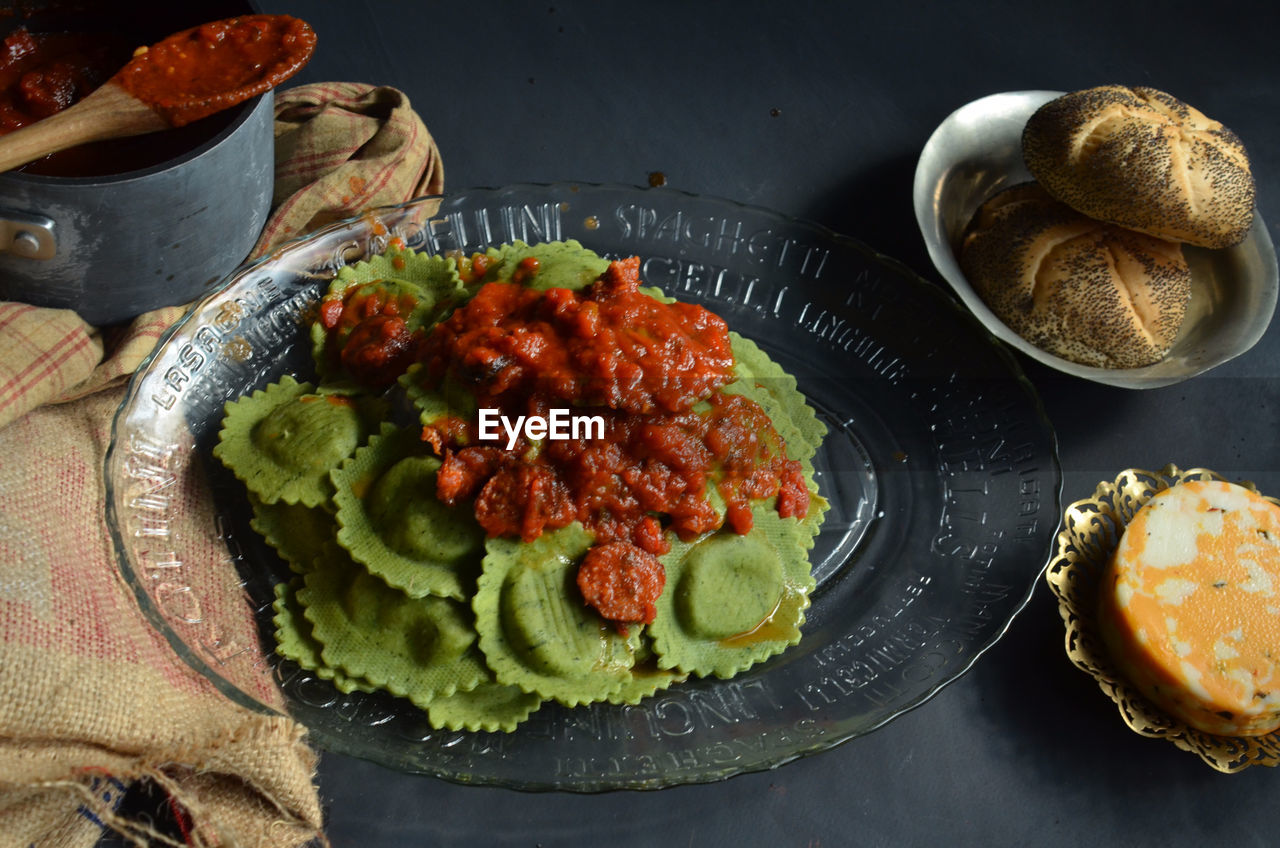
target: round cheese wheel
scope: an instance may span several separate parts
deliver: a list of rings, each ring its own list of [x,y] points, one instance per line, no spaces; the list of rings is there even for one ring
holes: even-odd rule
[[[1098,618],[1101,635],[1123,674],[1160,709],[1204,732],[1229,736],[1261,735],[1280,727],[1280,507],[1240,485],[1214,481],[1193,481],[1176,485],[1154,496],[1129,522],[1102,582]]]

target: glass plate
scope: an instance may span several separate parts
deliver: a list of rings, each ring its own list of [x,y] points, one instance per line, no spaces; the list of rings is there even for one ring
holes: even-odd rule
[[[108,515],[121,570],[151,621],[189,663],[232,699],[255,709],[288,712],[309,728],[315,745],[392,767],[468,783],[585,791],[705,782],[781,764],[869,732],[925,700],[964,671],[1000,637],[1043,571],[1058,527],[1061,477],[1053,432],[1036,395],[1009,354],[939,290],[853,240],[770,211],[664,189],[562,184],[473,190],[381,210],[321,230],[236,273],[223,288],[195,306],[135,377],[115,421],[106,467]],[[381,250],[392,235],[421,251],[472,251],[516,239],[528,242],[573,238],[607,256],[640,255],[643,278],[675,296],[711,307],[790,371],[830,429],[817,462],[820,489],[833,504],[811,559],[818,582],[800,645],[736,678],[689,680],[635,706],[543,707],[513,734],[435,731],[412,705],[385,695],[341,694],[328,683],[271,654],[271,589],[288,570],[248,527],[248,508],[240,485],[211,458],[224,403],[286,374],[311,375],[310,346],[299,326],[339,267]]]

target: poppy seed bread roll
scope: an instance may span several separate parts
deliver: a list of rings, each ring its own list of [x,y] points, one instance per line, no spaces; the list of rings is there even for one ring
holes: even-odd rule
[[[981,298],[1007,326],[1031,344],[1065,359],[1092,367],[1133,368],[1151,364],[1167,354],[1184,320],[1191,290],[1191,276],[1180,245],[1089,218],[1053,198],[1034,181],[1003,190],[983,204],[974,217],[960,250],[960,267]]]
[[[1212,248],[1228,247],[1245,239],[1254,215],[1255,186],[1245,148],[1235,133],[1169,94],[1147,87],[1102,86],[1066,94],[1041,106],[1026,123],[1022,138],[1023,156],[1029,171],[1052,195],[1086,215],[1166,239]]]

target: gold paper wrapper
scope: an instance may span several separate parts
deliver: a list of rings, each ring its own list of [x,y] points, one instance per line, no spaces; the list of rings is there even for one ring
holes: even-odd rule
[[[1102,690],[1115,702],[1125,723],[1139,735],[1168,740],[1180,748],[1193,753],[1220,772],[1233,773],[1253,765],[1280,766],[1280,731],[1256,737],[1229,737],[1210,734],[1194,729],[1160,710],[1125,679],[1113,663],[1097,629],[1096,614],[1098,583],[1126,526],[1139,509],[1156,494],[1179,483],[1194,480],[1223,480],[1227,479],[1207,469],[1182,470],[1172,464],[1157,472],[1126,468],[1113,482],[1100,482],[1092,497],[1072,503],[1066,510],[1054,557],[1047,566],[1046,579],[1057,599],[1066,630],[1065,648],[1072,663],[1095,679]],[[1246,481],[1233,481],[1255,492],[1257,487]],[[1280,505],[1280,499],[1266,498]]]

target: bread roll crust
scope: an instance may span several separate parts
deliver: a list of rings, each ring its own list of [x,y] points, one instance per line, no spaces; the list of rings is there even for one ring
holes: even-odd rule
[[[1177,98],[1153,88],[1109,85],[1068,93],[1044,105],[1029,118],[1022,136],[1023,157],[1030,172],[1052,195],[1085,215],[1162,238],[1212,248],[1230,247],[1246,238],[1254,215],[1255,187],[1246,150],[1235,133]]]
[[[1068,360],[1093,367],[1136,368],[1156,362],[1169,351],[1184,320],[1191,290],[1191,276],[1180,245],[1086,217],[1051,196],[1035,182],[1007,188],[986,202],[977,212],[960,249],[960,266],[980,297],[1007,326],[1033,345]]]

